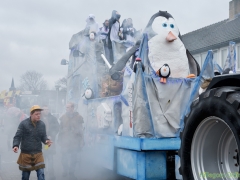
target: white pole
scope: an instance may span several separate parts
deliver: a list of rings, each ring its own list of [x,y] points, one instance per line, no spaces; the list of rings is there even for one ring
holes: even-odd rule
[[[109,68],[110,70],[111,66],[106,58],[102,53],[101,56]]]

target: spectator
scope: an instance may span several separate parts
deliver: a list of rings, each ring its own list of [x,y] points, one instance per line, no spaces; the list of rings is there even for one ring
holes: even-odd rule
[[[110,20],[109,21],[109,30],[110,40],[113,41],[118,41],[119,39],[119,35],[120,23],[120,19],[121,15],[116,11],[115,10],[112,12],[112,16]]]
[[[80,113],[74,111],[74,105],[73,103],[70,103],[66,104],[66,113],[62,116],[60,118],[60,129],[58,137],[58,142],[61,147],[62,155],[63,175],[64,178],[73,180],[78,179],[74,176],[74,172],[78,161],[77,155],[78,156],[80,150],[83,146],[83,124],[84,122],[82,116],[78,114]]]
[[[133,26],[132,20],[133,19],[129,18],[127,20],[127,34],[126,32],[127,36],[126,34],[126,40],[128,40],[135,43],[135,37],[134,39],[136,31],[136,30]]]
[[[42,121],[45,123],[46,127],[46,131],[48,135],[48,138],[52,140],[53,141],[55,141],[56,136],[59,130],[59,124],[56,117],[53,116],[49,111],[49,109],[47,105],[44,105],[43,108],[42,117]],[[56,149],[55,145],[51,145],[53,146],[49,149],[48,148],[44,151],[44,155],[47,165],[47,171],[49,175],[49,178],[47,178],[53,180],[55,179],[54,174],[53,161],[53,157],[56,153]]]
[[[4,108],[2,107],[0,107],[0,133],[2,129],[3,131],[4,125],[4,121],[3,123],[4,117]]]
[[[127,40],[126,35],[127,37],[128,30],[127,21],[128,20],[124,19],[120,28],[120,36],[121,40]]]
[[[48,144],[46,145],[51,146],[52,142],[47,138],[45,125],[43,121],[40,121],[41,113],[42,110],[39,105],[35,105],[31,107],[30,112],[30,118],[28,118],[22,121],[19,125],[16,133],[13,140],[13,150],[16,154],[18,151],[20,143],[21,145],[21,152],[18,159],[17,163],[19,164],[19,169],[22,170],[22,179],[25,180],[29,180],[30,175],[31,171],[36,170],[37,174],[38,180],[45,180],[44,174],[44,170],[45,166],[43,157],[42,152],[42,144],[40,143]]]
[[[110,53],[109,57],[106,58],[108,59],[110,64],[112,65],[114,61],[112,46],[112,41],[118,41],[120,40],[119,35],[120,22],[119,22],[121,15],[115,10],[113,10],[112,13],[112,15],[110,19],[109,20],[109,30],[107,42],[108,44],[108,48]]]
[[[100,28],[100,38],[102,41],[104,45],[105,55],[108,59],[109,55],[109,50],[107,46],[107,38],[109,31],[109,21],[107,20],[105,20],[104,24],[103,22],[103,27]]]
[[[104,24],[103,22],[103,27],[100,28],[100,38],[103,42],[105,46],[106,43],[107,35],[108,35],[109,31],[109,21],[107,20],[105,20]]]
[[[19,109],[20,108],[14,107],[9,107],[6,113],[5,120],[5,126],[7,135],[7,139],[8,149],[11,150],[11,147],[12,139],[16,130],[18,126],[21,121],[26,119],[28,116]]]

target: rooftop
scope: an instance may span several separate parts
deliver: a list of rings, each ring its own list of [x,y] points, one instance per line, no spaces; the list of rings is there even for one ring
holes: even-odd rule
[[[231,20],[227,19],[222,21],[202,28],[183,35],[182,38],[186,48],[193,54],[196,54],[202,52],[219,48],[219,47],[228,46],[229,42],[229,41],[233,41],[237,43],[240,42],[240,16],[237,16],[235,19]]]

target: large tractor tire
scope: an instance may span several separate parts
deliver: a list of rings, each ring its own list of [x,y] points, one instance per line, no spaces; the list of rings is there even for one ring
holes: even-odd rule
[[[180,135],[181,141],[181,146],[179,153],[181,160],[180,174],[182,174],[183,180],[223,179],[225,180],[240,179],[239,166],[240,134],[240,88],[234,87],[224,87],[220,88],[211,89],[202,94],[192,103],[190,113],[186,116],[184,121],[185,125],[183,131]]]

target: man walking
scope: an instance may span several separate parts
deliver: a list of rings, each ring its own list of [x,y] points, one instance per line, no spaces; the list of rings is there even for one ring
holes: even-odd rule
[[[66,113],[61,117],[60,118],[60,129],[58,137],[58,142],[61,147],[62,153],[63,176],[66,180],[67,179],[75,180],[76,178],[74,175],[74,171],[77,164],[78,159],[77,157],[81,148],[83,147],[83,127],[82,125],[84,121],[83,120],[82,116],[80,116],[78,112],[74,112],[74,104],[69,102],[66,106]]]
[[[40,106],[36,105],[35,105],[31,107],[30,112],[30,117],[22,121],[19,125],[16,133],[13,140],[13,150],[16,154],[18,151],[20,143],[21,145],[21,152],[18,159],[17,163],[19,164],[19,169],[22,170],[22,180],[29,180],[30,175],[31,171],[35,170],[37,173],[38,180],[45,180],[44,174],[44,170],[45,166],[43,157],[42,152],[42,143],[46,144],[50,147],[52,142],[47,138],[45,125],[44,122],[40,121],[41,112],[42,110]]]
[[[56,117],[53,116],[49,111],[49,109],[47,105],[44,105],[43,108],[42,117],[42,121],[45,123],[46,127],[46,132],[48,136],[48,138],[52,140],[53,141],[55,141],[56,136],[59,130],[59,124]],[[47,178],[50,180],[55,180],[54,174],[53,161],[53,157],[56,153],[56,149],[55,145],[52,145],[51,148],[52,149],[44,148],[44,157],[47,165],[46,167],[47,173],[49,177]]]

